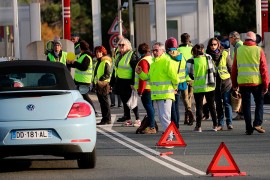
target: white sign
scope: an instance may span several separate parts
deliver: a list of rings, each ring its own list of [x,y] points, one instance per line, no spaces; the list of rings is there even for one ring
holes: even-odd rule
[[[116,17],[113,22],[108,32],[108,34],[112,34],[119,33],[119,28],[118,17]],[[126,30],[124,26],[123,25],[122,23],[122,31],[124,35],[126,32]]]

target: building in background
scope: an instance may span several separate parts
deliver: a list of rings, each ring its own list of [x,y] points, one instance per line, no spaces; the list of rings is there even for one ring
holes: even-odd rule
[[[136,41],[137,45],[143,42],[150,44],[157,40],[158,41],[165,42],[166,39],[172,36],[176,38],[180,43],[180,37],[182,33],[190,33],[192,43],[202,43],[206,44],[209,38],[214,36],[213,7],[213,0],[140,0],[135,3],[135,19]],[[163,28],[163,32],[159,35],[158,31]]]

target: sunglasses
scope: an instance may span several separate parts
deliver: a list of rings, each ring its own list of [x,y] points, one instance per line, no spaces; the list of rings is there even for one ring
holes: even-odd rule
[[[219,44],[210,44],[210,46],[217,46]]]
[[[124,47],[126,45],[124,44],[118,44],[119,47]]]
[[[153,49],[152,52],[158,52],[160,50],[158,49]]]

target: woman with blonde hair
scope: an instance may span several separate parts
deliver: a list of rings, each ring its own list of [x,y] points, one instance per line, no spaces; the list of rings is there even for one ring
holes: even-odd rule
[[[128,101],[131,96],[132,92],[132,90],[135,90],[134,86],[135,80],[135,70],[136,66],[139,61],[139,59],[136,54],[136,52],[132,50],[131,44],[129,40],[125,38],[123,38],[118,41],[119,55],[116,60],[115,63],[115,68],[112,75],[112,80],[110,84],[110,85],[115,87],[116,94],[119,94],[123,103],[124,111],[124,116],[118,119],[117,122],[124,122],[123,126],[140,126],[141,122],[139,118],[138,106],[131,110],[134,112],[135,116],[136,119],[134,125],[131,119],[130,110],[127,104]]]

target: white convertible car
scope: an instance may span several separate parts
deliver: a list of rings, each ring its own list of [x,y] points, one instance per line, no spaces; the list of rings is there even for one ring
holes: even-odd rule
[[[76,159],[78,163],[79,168],[94,168],[96,163],[96,123],[95,112],[89,103],[84,100],[79,90],[85,87],[76,87],[68,69],[63,64],[59,63],[37,60],[15,60],[13,61],[6,61],[0,62],[0,158],[11,156],[40,155],[48,155],[61,156],[67,159]]]

